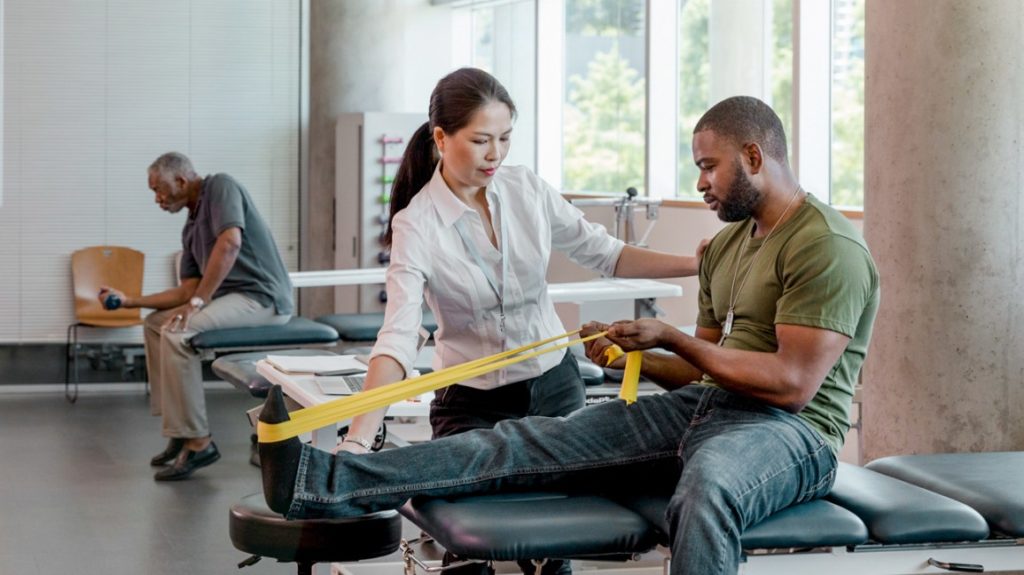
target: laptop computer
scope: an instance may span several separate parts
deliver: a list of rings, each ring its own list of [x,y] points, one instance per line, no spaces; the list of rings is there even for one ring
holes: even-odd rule
[[[362,390],[366,375],[365,372],[361,374],[332,376],[316,376],[315,381],[322,394],[329,395],[351,395]]]
[[[365,371],[361,373],[352,373],[324,375],[317,375],[315,380],[321,392],[325,395],[351,395],[362,390],[366,375]],[[419,338],[417,346],[417,356],[421,351],[432,335],[422,326],[419,331]],[[362,357],[357,355],[356,359],[368,365],[369,357]]]

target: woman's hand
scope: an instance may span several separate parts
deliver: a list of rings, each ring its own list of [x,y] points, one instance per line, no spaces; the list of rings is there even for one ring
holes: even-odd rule
[[[698,270],[699,268],[699,264],[707,247],[710,244],[711,238],[703,238],[699,243],[696,249],[695,255],[698,263]]]

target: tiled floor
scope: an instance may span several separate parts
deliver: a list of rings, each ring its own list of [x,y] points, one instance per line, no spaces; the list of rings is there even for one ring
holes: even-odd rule
[[[84,392],[74,406],[58,394],[0,395],[0,575],[22,575],[195,574],[236,573],[252,575],[295,573],[294,565],[279,564],[266,559],[240,572],[235,565],[247,556],[232,547],[228,532],[228,509],[241,496],[261,490],[259,470],[248,463],[251,430],[243,412],[258,402],[235,390],[211,390],[207,392],[210,422],[223,459],[182,482],[156,483],[148,459],[166,445],[159,433],[159,419],[149,415],[147,400],[141,393],[92,395]]]

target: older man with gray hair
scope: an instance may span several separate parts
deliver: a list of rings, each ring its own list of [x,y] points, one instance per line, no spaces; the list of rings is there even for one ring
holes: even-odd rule
[[[214,329],[286,324],[293,312],[292,285],[270,231],[245,187],[226,173],[198,177],[188,156],[174,152],[161,155],[148,168],[148,183],[160,208],[174,214],[187,207],[188,216],[183,229],[179,286],[133,299],[114,287],[105,286],[98,297],[109,306],[111,301],[130,308],[141,307],[159,310],[148,315],[145,322],[145,350],[151,388],[151,409],[154,415],[162,415],[162,434],[170,440],[165,450],[152,458],[152,466],[170,465],[154,474],[157,481],[188,479],[194,471],[217,461],[221,457],[211,437],[206,411],[200,358],[187,342],[194,334]]]

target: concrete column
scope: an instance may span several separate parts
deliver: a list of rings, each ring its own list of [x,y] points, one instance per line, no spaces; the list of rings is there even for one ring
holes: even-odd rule
[[[1024,118],[1024,3],[1013,0],[866,0],[865,235],[882,275],[882,303],[864,373],[864,454],[867,461],[890,454],[1011,450],[1024,450],[1024,272],[1022,239],[1024,166],[1021,143]]]

